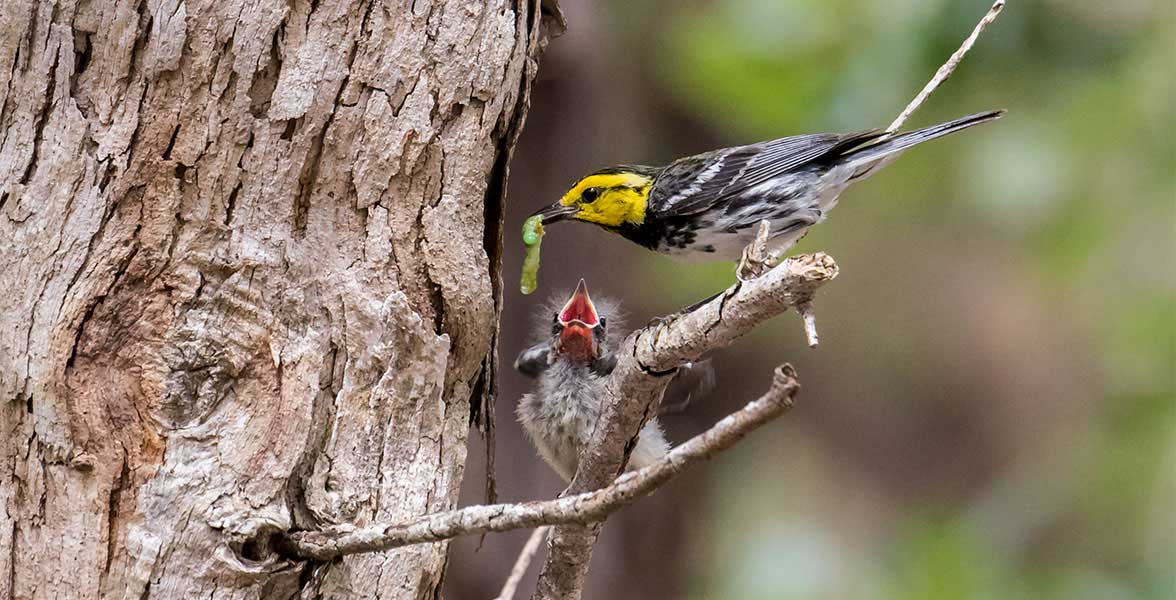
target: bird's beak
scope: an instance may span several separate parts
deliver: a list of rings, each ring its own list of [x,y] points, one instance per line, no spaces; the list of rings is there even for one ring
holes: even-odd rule
[[[577,213],[579,209],[574,205],[564,205],[558,202],[534,212],[530,217],[541,216],[543,225],[568,219]]]
[[[558,319],[562,326],[566,326],[577,323],[591,330],[599,325],[599,318],[594,305],[588,293],[585,281],[581,279],[574,293],[560,311]]]
[[[561,326],[557,351],[577,361],[590,361],[597,357],[597,346],[593,330],[600,324],[599,317],[588,293],[585,282],[581,280],[573,295],[559,312],[558,319]]]

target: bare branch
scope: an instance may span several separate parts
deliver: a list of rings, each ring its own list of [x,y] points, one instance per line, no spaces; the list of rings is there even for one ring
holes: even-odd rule
[[[964,57],[970,50],[984,29],[996,19],[1005,6],[1005,0],[996,0],[989,10],[961,45],[937,71],[933,77],[890,125],[884,130],[889,134],[895,133],[905,122],[948,77],[952,74]]]
[[[792,404],[799,387],[795,372],[789,364],[776,369],[771,388],[762,396],[671,451],[657,463],[635,472],[627,473],[605,488],[551,500],[514,504],[482,505],[427,515],[406,523],[375,525],[358,528],[346,526],[326,530],[297,532],[281,536],[275,541],[282,552],[295,557],[328,560],[344,555],[385,550],[415,544],[440,541],[461,536],[559,524],[586,524],[600,521],[616,510],[651,492],[690,466],[732,446],[750,432],[785,412]]]
[[[494,600],[512,600],[519,584],[526,572],[535,554],[551,529],[550,526],[543,526],[534,530],[522,549],[500,593]]]
[[[637,433],[646,420],[655,414],[665,387],[678,366],[698,359],[706,352],[729,345],[759,324],[793,307],[809,303],[819,287],[837,275],[837,265],[827,254],[792,256],[761,276],[740,282],[692,311],[634,332],[628,336],[617,353],[618,362],[606,385],[601,417],[587,446],[580,456],[579,468],[569,489],[574,494],[605,486],[622,471]],[[578,599],[599,528],[597,524],[584,527],[559,527],[552,533],[548,554],[533,600]]]

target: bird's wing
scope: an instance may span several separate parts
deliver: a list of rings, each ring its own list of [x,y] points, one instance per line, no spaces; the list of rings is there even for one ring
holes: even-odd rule
[[[668,386],[660,406],[659,414],[664,415],[682,412],[696,399],[704,397],[714,390],[716,386],[715,370],[710,358],[699,361],[687,363],[679,367],[673,379]]]
[[[540,342],[524,350],[519,354],[514,363],[514,368],[528,377],[535,378],[544,372],[550,365],[549,359],[550,347],[550,343],[546,342]]]
[[[876,130],[845,134],[811,134],[787,137],[745,146],[727,148],[678,160],[664,169],[654,185],[655,197],[650,200],[660,216],[688,215],[704,212],[736,194],[795,170],[831,154],[837,155],[885,134]]]

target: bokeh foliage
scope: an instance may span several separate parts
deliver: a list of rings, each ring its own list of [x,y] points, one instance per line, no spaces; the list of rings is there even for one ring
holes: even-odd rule
[[[698,598],[1170,598],[1176,596],[1176,390],[1176,213],[1176,16],[1171,3],[1137,0],[1110,3],[1014,0],[953,77],[910,121],[914,127],[994,107],[1010,109],[1004,121],[920,149],[844,197],[840,207],[802,243],[802,250],[828,250],[843,264],[843,276],[817,307],[831,340],[875,372],[877,383],[859,398],[815,398],[811,402],[858,402],[861,410],[904,401],[911,413],[980,398],[1001,402],[1001,389],[953,394],[954,376],[927,381],[926,369],[966,366],[942,356],[944,336],[961,314],[925,314],[927,293],[989,304],[974,327],[995,339],[967,359],[1058,363],[1062,372],[1022,386],[1049,390],[1071,384],[1073,406],[1056,399],[1052,409],[1034,412],[1032,397],[1014,405],[1012,419],[1038,419],[1041,425],[1008,434],[1010,450],[994,452],[990,472],[957,490],[853,501],[866,523],[845,523],[816,508],[860,493],[861,479],[826,474],[838,459],[810,437],[750,444],[723,461],[712,492],[709,538],[714,546],[700,552],[690,594]],[[675,122],[699,123],[707,133],[675,145],[644,142],[655,159],[793,133],[884,127],[969,31],[988,3],[927,0],[870,3],[818,0],[745,0],[629,3],[604,3],[605,61],[631,68]],[[680,266],[643,254],[628,281],[653,304],[682,305],[730,281],[730,265]],[[795,321],[783,320],[751,341],[767,346],[798,337]],[[779,456],[790,481],[778,481],[751,467],[766,454]],[[886,315],[852,316],[866,304]],[[1056,338],[1038,348],[1035,335]],[[970,285],[987,291],[978,301]],[[867,273],[881,261],[884,273]]]

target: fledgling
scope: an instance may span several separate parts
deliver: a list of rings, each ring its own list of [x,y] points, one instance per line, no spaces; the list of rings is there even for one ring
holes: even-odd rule
[[[615,365],[616,359],[608,350],[609,338],[607,317],[616,314],[609,302],[600,303],[607,310],[599,312],[588,293],[585,283],[582,279],[572,296],[554,314],[545,341],[522,352],[514,364],[517,370],[536,378],[535,390],[523,396],[517,408],[517,417],[539,453],[563,479],[570,481],[576,472],[580,452],[589,441],[600,415],[605,379]],[[627,469],[636,470],[651,464],[665,455],[670,448],[655,418],[646,423],[630,456]]]

